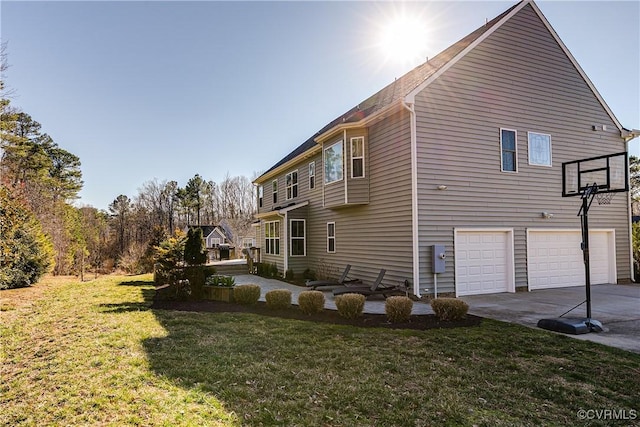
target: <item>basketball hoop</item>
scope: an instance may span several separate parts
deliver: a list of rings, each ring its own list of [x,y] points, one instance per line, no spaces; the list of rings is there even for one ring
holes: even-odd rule
[[[616,193],[610,192],[609,193],[605,192],[596,192],[595,195],[597,201],[599,205],[609,205],[614,197]]]

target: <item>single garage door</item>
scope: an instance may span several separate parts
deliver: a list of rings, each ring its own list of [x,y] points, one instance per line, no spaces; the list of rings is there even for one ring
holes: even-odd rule
[[[529,229],[527,238],[528,246],[528,274],[530,290],[576,286],[584,286],[585,282],[583,255],[581,248],[581,232],[570,230],[555,231],[551,230],[538,231]],[[614,231],[590,231],[590,252],[591,284],[616,283],[615,268]]]
[[[456,292],[458,296],[507,292],[514,290],[513,281],[513,239],[511,230],[478,231],[474,230],[455,230],[455,262]]]

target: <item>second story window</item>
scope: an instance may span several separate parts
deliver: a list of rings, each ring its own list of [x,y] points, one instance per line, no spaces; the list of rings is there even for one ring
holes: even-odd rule
[[[310,164],[309,162],[309,189],[314,189],[315,187],[315,162],[311,162]]]
[[[501,144],[501,170],[507,172],[517,172],[517,145],[516,130],[501,129],[500,146]]]
[[[286,174],[285,178],[286,186],[286,199],[289,200],[298,197],[298,170]]]
[[[552,166],[551,145],[551,136],[547,134],[543,134],[534,132],[528,132],[528,140],[529,164],[543,166]]]
[[[258,189],[258,204],[259,208],[262,208],[263,206],[263,199],[264,191],[263,186],[259,186]]]
[[[351,147],[351,178],[360,178],[365,176],[364,163],[364,137],[355,137],[350,139]]]
[[[324,149],[324,183],[327,184],[343,180],[343,141],[338,141],[338,142]]]
[[[272,189],[273,199],[273,203],[276,204],[278,200],[278,182],[277,180],[273,180],[272,183]]]

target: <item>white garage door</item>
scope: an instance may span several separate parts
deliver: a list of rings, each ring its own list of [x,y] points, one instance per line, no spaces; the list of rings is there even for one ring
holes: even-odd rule
[[[456,292],[457,296],[480,294],[498,293],[502,292],[513,291],[512,286],[513,269],[512,232],[508,231],[455,231],[455,258]]]
[[[542,231],[528,230],[528,273],[530,290],[552,288],[576,286],[584,286],[585,282],[583,255],[581,249],[581,231]],[[590,231],[590,250],[591,284],[615,283],[615,250],[613,250],[614,236],[613,231]]]

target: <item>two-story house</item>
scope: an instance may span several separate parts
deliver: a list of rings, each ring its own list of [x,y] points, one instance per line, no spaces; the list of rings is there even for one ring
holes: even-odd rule
[[[630,133],[620,124],[599,93],[533,1],[522,1],[431,59],[402,76],[327,125],[255,180],[258,196],[256,242],[261,248],[263,262],[276,263],[281,272],[290,269],[300,275],[306,268],[317,270],[332,266],[336,272],[351,263],[351,275],[371,283],[382,267],[387,270],[385,283],[400,283],[408,280],[417,296],[433,294],[436,283],[439,291],[462,295],[584,285],[578,198],[562,198],[562,162],[626,151]],[[629,198],[622,192],[607,206],[597,206],[590,211],[592,283],[614,283],[632,279]],[[437,273],[432,270],[433,245],[444,245],[445,271]]]

